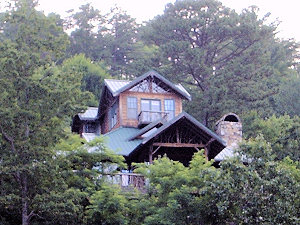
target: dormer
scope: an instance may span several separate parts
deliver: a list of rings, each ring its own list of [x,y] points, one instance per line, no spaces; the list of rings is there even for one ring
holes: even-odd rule
[[[155,71],[150,71],[132,81],[122,80],[106,79],[104,82],[104,86],[99,105],[98,116],[101,126],[101,133],[104,134],[121,126],[141,128],[159,119],[170,120],[182,112],[182,100],[191,100],[191,96],[181,84],[176,85],[171,82]]]

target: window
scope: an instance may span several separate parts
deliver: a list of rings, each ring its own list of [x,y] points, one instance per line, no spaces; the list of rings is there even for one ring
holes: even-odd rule
[[[152,122],[161,118],[161,104],[160,100],[146,99],[142,99],[141,102],[141,111],[143,112],[142,115],[142,120],[145,121]]]
[[[113,128],[117,123],[117,110],[118,104],[116,103],[111,107],[110,114],[110,128]]]
[[[137,98],[135,97],[127,97],[127,118],[130,119],[137,119]]]
[[[170,120],[174,118],[175,116],[175,103],[174,99],[165,99],[164,102],[164,110],[167,114],[168,112],[167,116],[167,120]]]
[[[96,123],[92,122],[89,122],[85,124],[84,129],[84,133],[96,133],[97,127]]]

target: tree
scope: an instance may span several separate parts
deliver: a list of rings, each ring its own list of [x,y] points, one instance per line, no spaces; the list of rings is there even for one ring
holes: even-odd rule
[[[109,70],[111,76],[122,78],[131,78],[139,74],[140,70],[136,69],[136,65],[143,66],[142,62],[140,62],[143,58],[148,59],[150,56],[145,54],[149,51],[150,47],[145,48],[143,42],[139,39],[138,32],[139,26],[135,20],[124,11],[116,7],[110,10],[112,11],[106,15],[101,15],[99,11],[93,8],[89,3],[80,7],[80,11],[73,14],[69,17],[71,27],[76,29],[71,34],[71,45],[68,51],[70,55],[73,55],[83,53],[94,61],[100,62],[105,62]]]
[[[108,41],[107,42],[107,58],[105,59],[107,63],[110,67],[110,72],[112,76],[129,78],[133,76],[132,75],[135,70],[131,65],[136,58],[135,54],[138,50],[137,39],[137,34],[139,25],[136,23],[135,19],[131,17],[124,11],[116,7],[110,11],[110,13],[107,18],[107,22],[108,26],[111,26],[106,36]]]
[[[64,214],[66,221],[75,209],[71,207],[67,209],[68,204],[59,204],[68,200],[64,194],[71,194],[65,191],[64,182],[60,177],[53,157],[55,153],[51,149],[63,135],[63,128],[65,124],[65,118],[70,116],[82,109],[78,103],[84,100],[85,95],[79,90],[81,77],[76,74],[65,74],[62,67],[56,67],[53,62],[61,58],[64,53],[68,39],[62,28],[56,25],[57,20],[53,17],[48,17],[34,9],[36,1],[21,0],[15,2],[15,7],[7,11],[1,24],[3,32],[1,34],[2,41],[0,45],[0,88],[3,93],[0,97],[1,106],[0,110],[1,156],[1,176],[5,191],[1,193],[1,198],[5,200],[5,209],[15,210],[15,214],[21,219],[22,224],[27,225],[34,219],[40,219],[49,215],[42,210],[49,207],[53,210],[52,219],[61,218],[53,212]],[[8,199],[13,199],[12,203]]]
[[[299,117],[292,118],[288,115],[282,116],[277,117],[273,115],[273,116],[265,120],[260,118],[256,112],[252,112],[245,116],[244,117],[245,128],[244,131],[244,138],[256,137],[262,134],[264,137],[271,145],[275,155],[275,160],[281,160],[289,156],[292,160],[299,161],[300,157],[299,151],[300,147],[300,138],[299,134],[300,128],[300,122]]]
[[[76,193],[78,209],[75,216],[77,218],[72,223],[81,224],[93,224],[100,220],[104,223],[105,220],[112,219],[112,210],[108,215],[108,212],[103,212],[98,208],[102,208],[106,209],[110,203],[106,198],[110,198],[112,203],[115,197],[119,200],[118,196],[126,202],[125,196],[118,194],[119,191],[117,187],[113,186],[108,178],[112,176],[117,172],[116,170],[124,167],[124,160],[123,156],[117,155],[112,152],[106,147],[104,139],[100,137],[95,139],[92,141],[87,143],[77,135],[73,135],[69,134],[67,138],[63,140],[57,145],[55,147],[57,154],[56,159],[62,172],[62,176],[66,182],[68,189]],[[106,195],[104,203],[103,201],[99,207],[98,199],[102,194]],[[103,215],[101,218],[97,216],[99,213]],[[122,214],[124,212],[115,212],[118,214]]]
[[[291,77],[280,84],[279,93],[275,98],[275,103],[276,111],[280,114],[287,114],[291,116],[300,116],[300,102],[299,98],[300,94],[300,80],[299,76],[294,75],[296,76]]]
[[[105,18],[101,15],[99,10],[93,8],[90,3],[88,3],[79,7],[80,11],[70,15],[66,22],[68,23],[68,28],[75,28],[75,30],[71,32],[70,39],[71,44],[67,50],[69,56],[73,56],[77,54],[84,53],[86,57],[90,58],[94,61],[99,61],[102,57],[102,52],[104,49],[100,50],[105,46],[103,36],[96,34],[97,29],[102,29],[102,26],[105,22]]]
[[[92,95],[90,99],[85,103],[81,103],[90,106],[98,106],[100,97],[101,97],[103,83],[105,78],[109,78],[108,73],[103,63],[97,62],[93,62],[88,58],[87,58],[82,54],[76,55],[68,59],[64,62],[66,73],[72,73],[79,74],[80,77],[82,77],[81,84],[81,90],[83,91],[90,92]]]
[[[186,0],[167,5],[164,14],[156,17],[144,26],[144,40],[148,43],[158,46],[162,56],[158,70],[169,76],[171,80],[186,84],[198,105],[191,103],[187,105],[188,110],[200,119],[207,125],[234,108],[236,113],[240,113],[252,108],[260,110],[268,115],[274,111],[270,103],[271,97],[278,93],[278,84],[280,76],[285,76],[289,65],[293,62],[296,48],[293,44],[283,44],[274,37],[277,24],[265,25],[266,17],[259,19],[257,15],[257,8],[253,7],[245,10],[240,14],[222,5],[219,1],[197,0]],[[285,54],[278,54],[279,49]],[[281,70],[275,68],[281,66]]]
[[[300,207],[298,199],[300,194],[299,177],[295,174],[299,173],[299,164],[287,158],[282,161],[274,161],[275,155],[271,145],[266,142],[261,135],[242,144],[239,151],[240,155],[239,160],[232,160],[226,161],[221,164],[221,173],[216,184],[219,188],[215,190],[215,198],[220,200],[217,204],[223,224],[233,222],[236,224],[297,224],[299,221],[299,215],[295,212],[298,212]],[[242,162],[242,158],[247,160],[249,164],[246,167]]]
[[[172,161],[166,157],[160,158],[154,161],[153,165],[148,166],[140,165],[137,171],[145,175],[149,179],[148,202],[146,212],[144,212],[144,224],[216,224],[216,207],[212,204],[216,203],[212,196],[215,180],[218,175],[218,171],[212,166],[212,162],[208,162],[204,157],[203,150],[195,155],[190,163],[189,167],[184,167],[181,163]],[[145,205],[143,201],[141,205]]]

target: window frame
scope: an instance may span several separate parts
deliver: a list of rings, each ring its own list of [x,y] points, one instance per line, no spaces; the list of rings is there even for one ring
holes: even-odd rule
[[[127,104],[126,103],[127,113],[127,119],[137,119],[138,115],[138,101],[137,97],[133,96],[127,96],[126,102]],[[129,99],[135,99],[135,107],[129,107]],[[132,115],[130,112],[129,114],[130,110],[128,109],[135,110],[135,115]]]
[[[175,116],[176,107],[175,104],[175,99],[164,99],[164,112],[167,113],[168,113],[168,120],[170,120],[174,118]],[[173,110],[167,109],[166,108],[167,104],[165,103],[168,101],[172,101],[173,103]],[[169,113],[170,113],[173,112],[172,115],[171,119],[170,117],[169,119]]]
[[[150,110],[148,111],[153,112],[162,112],[162,106],[161,99],[157,99],[145,98],[141,98],[141,102],[140,106],[141,104],[141,110],[139,111],[143,111],[142,108],[142,101],[144,100],[148,100],[149,102]],[[153,111],[152,108],[152,104],[151,102],[153,101],[158,101],[159,103],[159,111]]]
[[[117,116],[118,118],[118,112],[117,114],[118,108],[118,106],[117,101],[116,103],[112,105],[109,111],[109,125],[111,130],[117,123],[118,119]]]

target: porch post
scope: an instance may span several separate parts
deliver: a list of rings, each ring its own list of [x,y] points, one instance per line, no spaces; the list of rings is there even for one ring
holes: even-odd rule
[[[153,146],[152,144],[149,148],[149,163],[152,164],[153,162]]]

